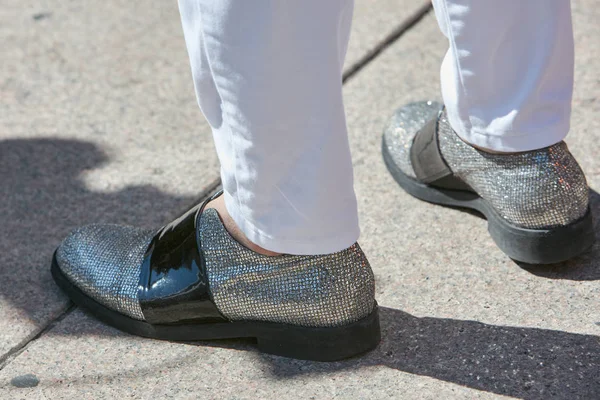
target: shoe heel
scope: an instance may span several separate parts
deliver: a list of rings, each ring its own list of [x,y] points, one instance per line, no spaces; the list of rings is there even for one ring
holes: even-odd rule
[[[381,339],[378,311],[376,306],[372,313],[365,318],[356,322],[342,327],[324,328],[314,328],[291,326],[280,326],[257,335],[257,344],[260,351],[280,356],[315,361],[335,361],[359,355],[376,348]]]
[[[595,234],[591,212],[589,209],[587,214],[580,220],[562,227],[546,230],[537,230],[521,228],[512,226],[499,217],[489,218],[488,231],[500,249],[514,260],[529,264],[551,264],[565,261],[582,253],[591,248],[595,241]]]

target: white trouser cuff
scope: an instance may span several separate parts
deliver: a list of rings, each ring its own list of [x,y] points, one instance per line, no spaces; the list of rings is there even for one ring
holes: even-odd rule
[[[224,197],[226,208],[238,227],[252,243],[271,251],[285,254],[304,255],[331,254],[345,249],[351,246],[358,240],[360,233],[359,227],[355,224],[344,227],[336,226],[337,233],[334,235],[327,233],[323,235],[323,232],[315,232],[314,236],[303,238],[294,237],[293,239],[282,237],[274,237],[266,233],[257,227],[258,223],[247,218],[240,212],[237,200],[226,192],[224,192]]]
[[[492,132],[486,130],[473,127],[467,127],[465,123],[449,108],[447,108],[447,113],[450,124],[459,137],[466,142],[473,145],[481,148],[499,152],[522,152],[535,150],[551,146],[564,140],[569,130],[569,120],[564,120],[558,125],[554,124],[544,129],[533,132],[527,132],[519,133],[495,128]]]

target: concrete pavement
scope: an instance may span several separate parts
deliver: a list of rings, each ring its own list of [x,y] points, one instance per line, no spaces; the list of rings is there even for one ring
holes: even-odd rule
[[[196,106],[175,3],[111,1],[85,8],[78,3],[27,1],[11,1],[0,10],[0,36],[8,44],[6,61],[0,62],[0,127],[0,169],[3,181],[0,220],[5,228],[0,235],[0,398],[310,398],[374,398],[439,399],[469,398],[600,399],[600,246],[570,262],[548,267],[519,266],[499,252],[486,233],[486,222],[470,214],[422,203],[405,194],[387,174],[379,152],[381,134],[394,109],[410,101],[439,97],[438,69],[446,45],[431,12],[415,24],[407,26],[428,2],[360,0],[357,6],[346,71],[354,71],[344,86],[363,236],[361,242],[376,272],[378,301],[382,307],[383,341],[379,348],[364,357],[337,363],[314,363],[258,354],[250,342],[238,340],[182,344],[154,341],[126,335],[98,322],[70,304],[49,278],[48,262],[54,248],[69,229],[94,220],[155,226],[177,214],[218,184],[218,168],[208,129]],[[600,13],[592,0],[576,0],[573,5],[577,52],[573,123],[568,144],[586,172],[592,189],[600,190],[600,127],[597,120],[600,58]],[[592,191],[592,206],[600,216],[600,195]],[[386,38],[405,27],[409,28],[387,47]]]

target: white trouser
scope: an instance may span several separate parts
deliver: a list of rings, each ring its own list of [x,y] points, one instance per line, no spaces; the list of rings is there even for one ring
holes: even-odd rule
[[[350,246],[359,236],[356,198],[353,189],[353,176],[342,97],[342,71],[351,25],[353,0],[178,0],[198,102],[212,129],[219,159],[227,209],[240,228],[252,242],[272,251],[294,254],[332,253]],[[452,126],[468,142],[497,151],[524,151],[547,146],[562,140],[568,131],[573,74],[573,42],[569,0],[433,0],[442,31],[449,37],[450,47],[442,66],[442,90]]]
[[[436,14],[441,30],[449,39],[450,47],[442,63],[441,74],[442,93],[452,127],[466,141],[481,147],[503,152],[526,151],[546,147],[563,140],[569,130],[574,66],[574,51],[570,4],[568,0],[433,0]]]

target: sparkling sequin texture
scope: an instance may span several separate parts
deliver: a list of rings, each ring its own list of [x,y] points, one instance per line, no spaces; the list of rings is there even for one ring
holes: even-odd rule
[[[130,227],[114,225],[92,225],[79,228],[71,233],[63,242],[58,249],[56,254],[58,265],[67,278],[86,294],[104,306],[138,320],[144,319],[138,300],[138,288],[141,264],[146,250],[155,232]]]
[[[439,122],[438,131],[441,152],[450,169],[493,207],[495,211],[509,222],[520,227],[535,229],[549,228],[566,225],[583,217],[588,210],[589,191],[584,174],[564,142],[543,149],[508,155],[492,154],[477,150],[460,139],[450,126],[444,110]],[[424,103],[417,103],[418,112],[407,107],[397,113],[386,133],[386,144],[394,160],[404,173],[413,178],[415,177],[410,161],[410,146],[417,131],[423,125]],[[413,121],[419,121],[419,126],[415,128]]]
[[[437,115],[442,105],[433,101],[413,103],[399,109],[394,115],[384,133],[385,145],[390,154],[395,162],[404,174],[416,180],[416,177],[410,159],[410,149],[415,136],[420,129],[429,121]]]
[[[200,240],[205,257],[211,293],[214,301],[222,314],[231,320],[259,320],[315,327],[339,326],[362,319],[371,313],[374,307],[374,277],[368,261],[358,244],[339,252],[327,255],[309,256],[284,255],[277,257],[269,257],[250,251],[231,238],[213,209],[207,209],[201,217]]]

